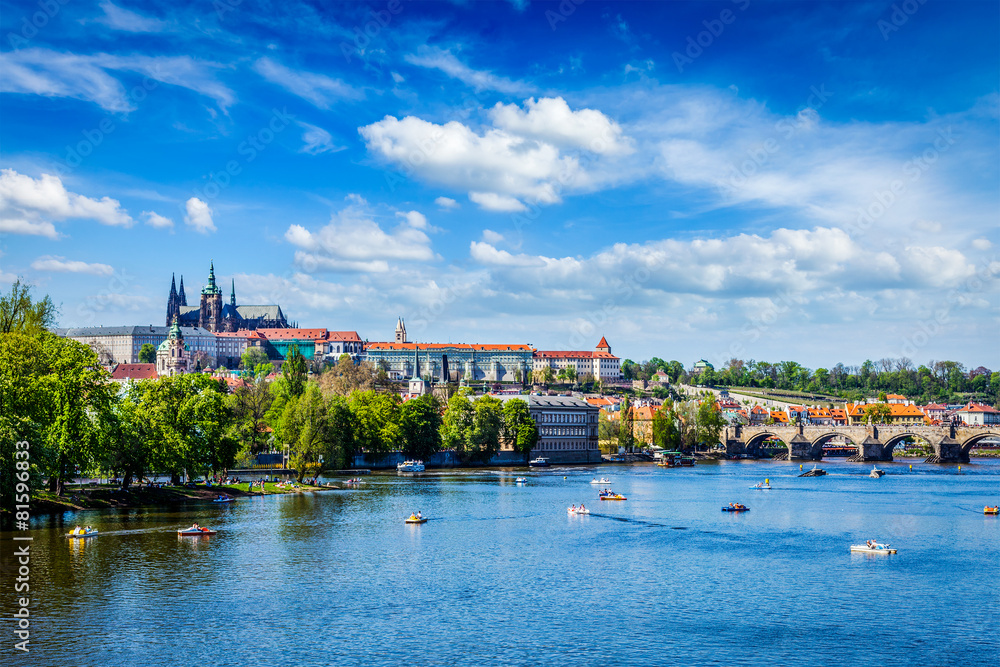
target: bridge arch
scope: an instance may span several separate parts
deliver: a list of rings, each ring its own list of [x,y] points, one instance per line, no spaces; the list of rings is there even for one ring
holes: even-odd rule
[[[748,437],[745,441],[745,449],[748,454],[753,455],[759,455],[765,442],[772,438],[776,438],[786,449],[789,460],[791,457],[791,446],[786,437],[783,437],[777,433],[770,431],[760,431]]]
[[[916,439],[926,443],[933,456],[940,454],[940,449],[937,443],[936,443],[925,434],[911,431],[905,431],[900,433],[895,433],[885,438],[883,445],[883,460],[892,460],[892,456],[895,449],[901,442],[907,439]]]
[[[841,431],[831,431],[815,437],[812,441],[812,452],[815,460],[822,460],[823,446],[833,439],[839,437],[843,438],[853,445],[857,453],[861,451],[861,445],[848,433]]]
[[[971,452],[973,446],[983,440],[988,439],[1000,439],[1000,435],[996,433],[986,432],[984,433],[976,434],[961,442],[960,448],[961,450],[961,460],[968,463]]]

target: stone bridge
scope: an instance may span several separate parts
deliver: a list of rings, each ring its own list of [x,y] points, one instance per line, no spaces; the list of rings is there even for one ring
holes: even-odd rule
[[[738,425],[725,428],[719,438],[730,456],[759,456],[764,442],[773,436],[787,444],[788,458],[794,460],[822,460],[824,445],[835,438],[843,438],[857,447],[858,453],[848,460],[863,461],[891,461],[894,448],[905,438],[914,438],[926,442],[934,452],[927,462],[968,462],[972,446],[986,438],[1000,438],[1000,426],[974,426],[884,425],[835,426],[827,425]]]

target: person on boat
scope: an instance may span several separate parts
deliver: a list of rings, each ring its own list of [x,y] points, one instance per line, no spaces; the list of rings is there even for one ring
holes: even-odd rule
[[[418,519],[422,519],[422,514],[419,510],[417,513],[417,517]]]
[[[579,511],[585,511],[585,507],[581,502],[581,505]]]
[[[577,512],[575,504],[573,504],[570,509],[570,512]]]

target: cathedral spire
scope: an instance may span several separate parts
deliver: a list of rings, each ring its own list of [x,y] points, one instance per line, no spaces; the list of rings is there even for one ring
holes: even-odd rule
[[[172,274],[172,279],[170,292],[170,296],[172,297],[176,297],[177,295],[175,276],[175,274]]]
[[[180,306],[188,306],[184,289],[183,274],[180,279],[180,284],[178,296],[178,301]]]
[[[217,286],[214,271],[214,260],[210,264],[210,271],[207,285],[202,289],[202,294],[207,295],[214,295],[216,294],[221,295],[221,289]]]
[[[232,285],[232,289],[230,299],[230,305],[235,308],[236,306],[235,286],[235,282],[233,278]]]

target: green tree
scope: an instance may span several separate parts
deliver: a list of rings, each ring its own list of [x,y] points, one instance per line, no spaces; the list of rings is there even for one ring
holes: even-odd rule
[[[628,452],[633,451],[635,443],[634,424],[634,414],[627,394],[621,404],[621,423],[618,435],[618,439],[619,449]]]
[[[138,358],[139,363],[155,363],[156,359],[156,349],[151,343],[144,343],[139,351]]]
[[[256,373],[259,365],[264,364],[270,365],[270,361],[265,351],[260,346],[251,346],[242,354],[240,367],[246,373]]]
[[[380,393],[373,391],[354,392],[348,400],[354,419],[354,440],[357,448],[377,459],[382,458],[390,452],[396,450],[401,436],[399,420],[400,398],[395,394]]]
[[[719,437],[723,428],[725,427],[726,421],[718,407],[714,401],[704,401],[698,406],[697,419],[697,439],[699,443],[703,443],[711,447],[719,443]]]
[[[432,394],[426,394],[417,398],[406,401],[400,408],[400,428],[402,439],[402,453],[409,459],[427,460],[441,449],[442,444],[441,431],[442,419],[440,401]]]
[[[288,403],[283,419],[283,433],[289,448],[289,457],[290,465],[296,472],[297,479],[301,483],[306,475],[316,475],[322,472],[323,465],[320,461],[326,449],[326,445],[330,440],[327,404],[318,388],[315,384],[310,384],[301,395],[295,397]]]
[[[19,333],[30,335],[36,335],[53,326],[58,312],[48,295],[37,301],[31,300],[31,285],[17,278],[13,284],[9,293],[0,296],[0,334]]]
[[[282,373],[288,384],[288,388],[291,395],[296,397],[301,396],[304,391],[308,375],[308,365],[304,356],[301,354],[297,345],[292,345],[289,349],[282,367]]]
[[[236,437],[248,447],[251,454],[257,454],[263,451],[267,437],[267,415],[274,401],[274,396],[264,376],[245,378],[233,391],[228,399],[233,412]]]
[[[891,417],[891,407],[886,403],[880,402],[866,405],[864,409],[864,420],[866,424],[884,424],[888,422]]]
[[[659,409],[655,411],[652,426],[654,446],[671,451],[679,451],[681,447],[680,429],[677,424],[677,417],[673,410],[672,402],[667,402]]]
[[[472,402],[465,392],[458,392],[450,398],[442,421],[441,432],[443,449],[454,449],[461,460],[464,455],[472,427],[474,412]]]
[[[503,422],[502,401],[489,395],[478,397],[474,404],[474,410],[471,430],[467,441],[466,460],[485,464],[491,460],[499,450],[501,445],[500,441]]]
[[[537,425],[531,415],[528,403],[520,399],[511,399],[504,402],[502,410],[503,416],[502,438],[514,451],[524,455],[526,465],[530,458],[531,452],[537,444],[539,437]]]

